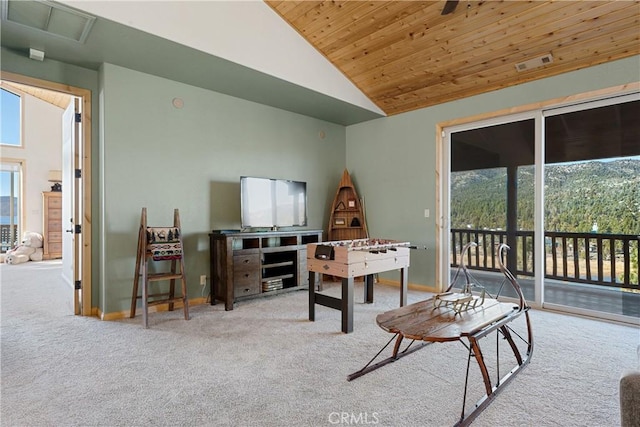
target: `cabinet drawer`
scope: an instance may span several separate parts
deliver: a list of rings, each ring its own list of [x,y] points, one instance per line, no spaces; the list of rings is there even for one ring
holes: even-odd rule
[[[260,284],[259,280],[254,281],[254,282],[241,285],[237,282],[234,285],[234,297],[239,297],[244,296],[255,295],[260,293]]]
[[[62,205],[62,198],[60,197],[49,197],[48,200],[48,206],[51,210],[51,208],[57,209],[61,209]]]
[[[50,243],[55,242],[61,242],[62,240],[62,233],[60,232],[49,232],[48,235],[48,240]]]
[[[47,246],[48,246],[48,250],[50,254],[61,253],[62,253],[62,243],[60,242],[49,242]]]
[[[61,231],[62,229],[62,221],[60,220],[49,220],[47,224],[48,226],[48,230],[49,232],[54,231]]]
[[[233,280],[234,286],[242,286],[255,284],[260,282],[259,271],[234,271],[234,275]]]
[[[258,254],[253,254],[249,255],[233,255],[233,266],[234,272],[252,271],[256,271],[259,267],[259,258]]]
[[[238,297],[250,295],[254,295],[260,293],[260,275],[259,254],[250,254],[246,255],[233,255],[233,274],[234,296]]]
[[[54,219],[52,220],[58,219],[58,220],[62,218],[62,210],[60,209],[50,209],[48,212],[48,217],[50,220]]]

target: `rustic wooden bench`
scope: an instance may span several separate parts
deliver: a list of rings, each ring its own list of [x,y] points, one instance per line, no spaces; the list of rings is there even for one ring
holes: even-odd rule
[[[435,305],[435,297],[385,312],[377,316],[376,322],[383,330],[395,334],[364,368],[348,376],[350,381],[414,352],[433,342],[460,342],[468,348],[468,360],[474,357],[480,369],[484,383],[485,395],[477,402],[473,411],[465,413],[470,362],[467,366],[461,417],[455,425],[468,425],[493,399],[497,394],[522,368],[528,364],[533,350],[533,339],[529,315],[529,308],[526,304],[519,284],[502,263],[502,252],[509,248],[505,245],[500,245],[500,267],[505,277],[513,286],[519,297],[519,302],[501,302],[494,298],[486,298],[481,305],[460,311],[452,305]],[[480,340],[494,332],[499,333],[508,343],[515,358],[516,366],[493,385],[480,345]],[[526,337],[514,332],[510,324],[521,317],[525,320]],[[394,339],[395,343],[391,356],[377,363],[372,364]],[[411,343],[401,352],[400,347],[404,338],[412,339]],[[523,354],[514,340],[514,335],[524,343],[519,346],[526,349]],[[414,341],[422,341],[414,346]]]

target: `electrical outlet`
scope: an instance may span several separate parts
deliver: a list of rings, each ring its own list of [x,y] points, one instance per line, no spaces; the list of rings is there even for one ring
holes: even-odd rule
[[[207,276],[205,275],[201,275],[200,278],[200,284],[201,286],[205,286],[206,284]]]

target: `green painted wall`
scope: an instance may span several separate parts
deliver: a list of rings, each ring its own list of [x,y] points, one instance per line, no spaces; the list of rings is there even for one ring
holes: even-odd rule
[[[1,70],[91,90],[93,97],[92,167],[93,171],[92,202],[93,245],[92,250],[93,287],[92,304],[106,314],[129,309],[140,211],[143,206],[148,207],[150,224],[171,224],[174,207],[180,209],[186,248],[187,276],[190,298],[200,296],[199,275],[209,274],[208,253],[208,234],[211,229],[240,228],[239,177],[245,175],[272,177],[306,181],[308,186],[308,228],[325,228],[336,187],[345,166],[346,139],[344,126],[334,124],[104,63],[99,70],[91,70],[47,59],[41,62],[31,60],[21,53],[1,48]],[[184,99],[184,108],[173,108],[172,100],[177,97]]]
[[[436,266],[435,228],[436,204],[436,125],[442,122],[505,109],[615,86],[640,80],[640,57],[629,58],[465,99],[415,111],[349,126],[347,130],[347,165],[360,196],[365,198],[368,227],[370,236],[410,241],[415,244],[428,246],[428,250],[411,252],[410,283],[434,286]],[[387,279],[398,280],[397,274],[383,274]],[[429,219],[424,217],[424,209],[430,209],[431,213]]]
[[[108,64],[103,64],[101,71],[101,128],[104,222],[103,310],[108,313],[128,309],[133,277],[138,227],[141,207],[147,207],[149,224],[161,226],[172,223],[173,208],[179,208],[185,242],[187,280],[190,297],[200,296],[199,275],[209,275],[209,254],[208,233],[213,229],[240,227],[239,179],[241,175],[261,176],[306,181],[308,188],[308,228],[324,228],[328,220],[328,210],[345,164],[345,127],[334,124]],[[171,105],[174,98],[182,98],[185,107],[179,109]]]
[[[266,176],[307,181],[309,194],[309,228],[326,228],[332,199],[343,169],[347,167],[364,202],[371,236],[405,240],[428,247],[427,251],[413,251],[410,272],[410,283],[433,285],[435,281],[435,206],[436,123],[637,81],[640,77],[640,58],[635,57],[434,107],[345,127],[104,63],[98,72],[50,60],[38,62],[3,48],[1,70],[89,89],[93,94],[93,305],[105,313],[118,312],[129,308],[140,210],[145,205],[149,210],[149,223],[161,225],[171,222],[173,209],[180,208],[186,244],[189,297],[200,297],[199,275],[208,273],[208,232],[213,228],[239,228],[239,176],[244,175]],[[173,108],[172,101],[176,97],[185,100],[183,109]],[[424,218],[424,209],[431,209],[431,218]],[[396,274],[387,274],[388,279],[397,279]]]

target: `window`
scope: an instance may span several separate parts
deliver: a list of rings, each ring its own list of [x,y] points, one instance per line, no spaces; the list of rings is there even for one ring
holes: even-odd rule
[[[21,185],[22,165],[20,162],[4,161],[0,165],[0,252],[3,253],[17,244],[20,233],[21,203]]]
[[[18,147],[22,145],[21,130],[21,96],[2,88],[0,91],[0,108],[1,116],[0,120],[2,124],[0,138],[0,143],[4,145],[16,146]]]

